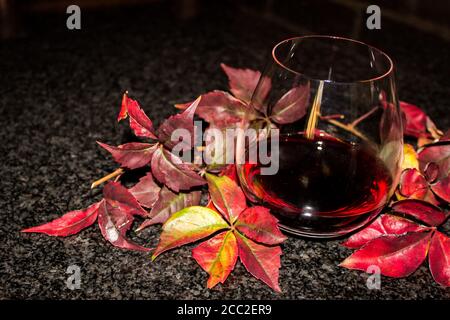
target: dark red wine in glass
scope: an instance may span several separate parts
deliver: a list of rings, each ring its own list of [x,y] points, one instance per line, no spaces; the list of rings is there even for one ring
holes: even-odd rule
[[[378,49],[357,41],[338,37],[320,36],[307,36],[285,40],[276,45],[272,52],[272,59],[261,76],[250,103],[268,119],[281,127],[277,157],[279,169],[274,173],[264,175],[260,161],[245,161],[237,164],[238,178],[249,201],[267,206],[278,219],[282,229],[292,234],[317,238],[330,238],[347,234],[367,224],[380,213],[393,194],[398,183],[403,153],[403,140],[402,123],[395,84],[393,63],[387,55]],[[242,144],[237,148],[248,155],[249,148]]]
[[[242,168],[241,178],[245,179],[248,190],[258,198],[264,206],[270,208],[272,213],[278,218],[285,230],[295,233],[296,229],[301,229],[302,233],[321,234],[332,234],[337,231],[354,227],[378,214],[386,202],[392,185],[392,177],[384,162],[380,160],[372,150],[334,139],[317,137],[311,140],[306,138],[302,135],[289,135],[280,137],[279,150],[279,171],[273,175],[261,175],[261,165],[257,163],[246,163]]]

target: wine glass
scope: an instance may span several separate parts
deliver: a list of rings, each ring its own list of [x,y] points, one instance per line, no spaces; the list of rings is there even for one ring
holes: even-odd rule
[[[271,60],[261,77],[252,97],[251,105],[263,113],[265,119],[280,125],[279,146],[277,150],[278,170],[275,174],[264,174],[262,169],[266,166],[260,162],[245,161],[237,164],[238,177],[246,195],[251,201],[269,207],[280,223],[280,227],[288,233],[307,237],[322,238],[338,237],[361,227],[378,215],[393,194],[398,183],[403,153],[403,141],[402,122],[395,83],[393,62],[385,53],[364,43],[346,38],[327,36],[304,36],[282,41],[273,48]]]

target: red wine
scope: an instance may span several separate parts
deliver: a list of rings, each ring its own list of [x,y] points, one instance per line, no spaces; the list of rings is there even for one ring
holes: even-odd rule
[[[274,175],[260,175],[261,165],[246,163],[240,170],[240,175],[248,191],[272,211],[280,221],[281,227],[288,231],[302,235],[321,237],[329,237],[344,234],[361,226],[381,211],[386,201],[391,188],[392,180],[391,175],[381,159],[369,148],[351,144],[327,137],[316,137],[313,141],[300,135],[280,137],[279,158],[279,171]]]

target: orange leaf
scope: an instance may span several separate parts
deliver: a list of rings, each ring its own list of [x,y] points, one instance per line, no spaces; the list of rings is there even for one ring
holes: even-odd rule
[[[188,243],[191,243],[206,237],[220,230],[229,228],[229,226],[220,214],[208,208],[199,206],[193,206],[184,209],[173,214],[165,223],[162,228],[162,232],[160,237],[160,241],[152,257],[154,259],[163,252]]]
[[[223,232],[204,242],[195,248],[192,252],[193,257],[197,262],[210,276],[207,283],[208,288],[212,288],[219,283],[223,283],[234,268],[238,255],[238,248],[235,236],[231,230],[227,232]]]
[[[246,210],[246,199],[244,194],[235,181],[234,181],[227,176],[223,176],[219,177],[211,174],[206,174],[206,177],[212,201],[217,208],[230,223],[234,223],[238,218],[242,211]]]

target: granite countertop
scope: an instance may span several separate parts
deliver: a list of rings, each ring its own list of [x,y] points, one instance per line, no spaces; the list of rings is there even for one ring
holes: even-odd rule
[[[96,139],[116,145],[133,139],[126,126],[115,122],[123,90],[129,90],[156,123],[175,111],[172,105],[177,102],[184,102],[212,89],[226,89],[227,82],[219,67],[220,62],[241,67],[262,68],[272,46],[280,40],[293,35],[312,33],[352,34],[338,28],[343,22],[331,14],[327,24],[297,22],[298,28],[230,5],[220,10],[206,6],[197,18],[176,21],[165,4],[148,9],[133,9],[83,12],[82,30],[70,32],[65,29],[65,15],[50,15],[44,19],[28,21],[31,27],[27,36],[0,42],[1,140],[0,253],[0,298],[131,299],[206,299],[214,298],[235,299],[450,299],[449,291],[438,286],[433,280],[425,263],[410,277],[403,279],[382,278],[381,290],[369,290],[366,286],[366,274],[337,267],[339,263],[352,252],[340,246],[338,241],[317,241],[289,238],[284,245],[280,275],[281,294],[274,293],[266,285],[255,279],[239,264],[226,282],[211,290],[206,289],[207,276],[191,257],[189,246],[168,252],[152,263],[147,254],[116,249],[103,239],[97,226],[93,226],[74,236],[63,238],[56,238],[35,234],[20,234],[20,229],[54,219],[67,211],[85,207],[100,197],[99,192],[91,192],[88,187],[92,181],[115,169],[115,163],[95,144]],[[437,37],[385,21],[381,31],[362,31],[359,38],[382,48],[397,61],[398,86],[401,99],[424,107],[441,128],[450,127],[450,103],[448,71],[449,43]],[[81,289],[72,291],[66,287],[67,267],[74,264],[81,268]],[[155,245],[158,238],[159,226],[130,237],[138,242]],[[450,230],[448,221],[444,229]]]

